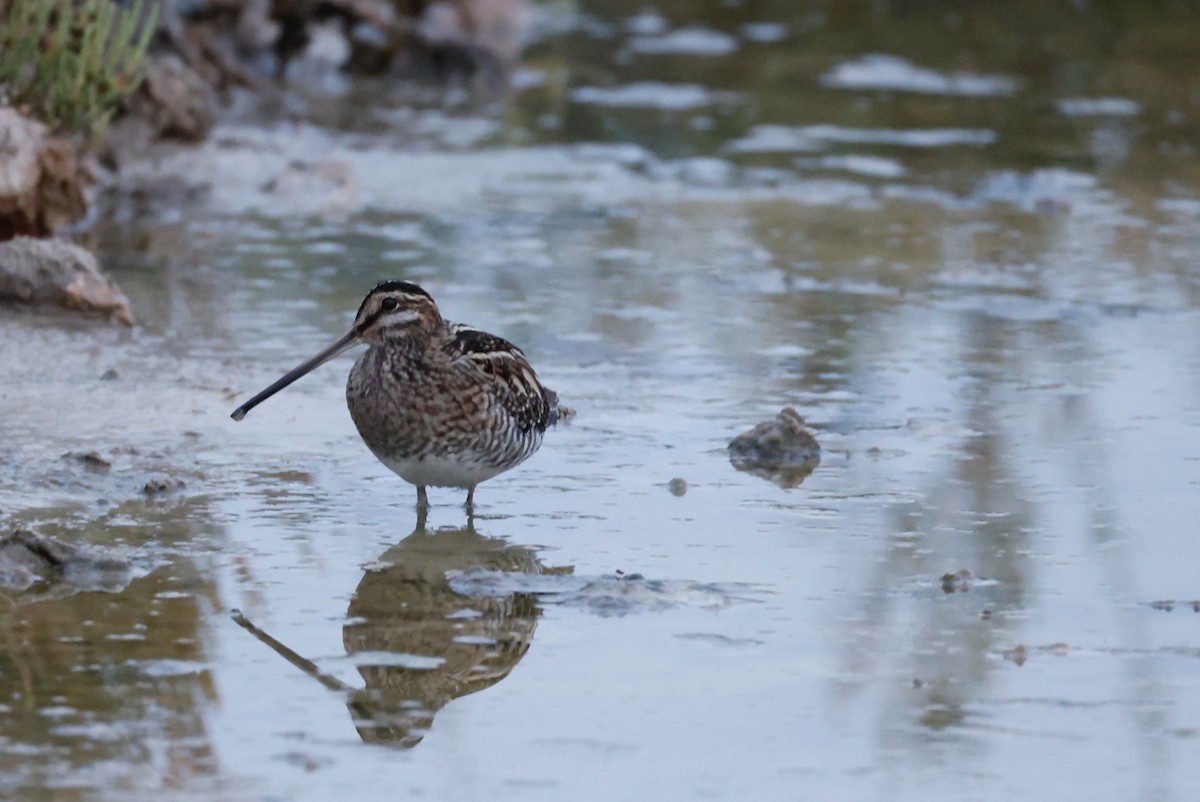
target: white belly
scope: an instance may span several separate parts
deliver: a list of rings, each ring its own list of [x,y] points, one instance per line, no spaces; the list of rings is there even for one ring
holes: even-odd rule
[[[506,468],[477,464],[446,457],[430,456],[419,459],[392,459],[376,454],[382,463],[406,481],[418,486],[454,487],[468,489],[502,472]]]

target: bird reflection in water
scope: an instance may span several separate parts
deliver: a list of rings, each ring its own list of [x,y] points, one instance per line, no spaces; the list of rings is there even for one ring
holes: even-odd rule
[[[571,573],[572,567],[548,568],[541,563],[532,549],[476,533],[472,520],[465,528],[428,531],[422,515],[414,532],[383,554],[375,564],[368,566],[348,609],[342,640],[365,684],[358,689],[330,676],[234,611],[233,619],[302,670],[331,689],[345,693],[352,718],[363,741],[411,748],[422,740],[438,711],[451,700],[486,689],[506,677],[529,649],[540,611],[533,594],[525,592],[479,596],[462,595],[451,587],[449,577],[472,569],[521,574]]]

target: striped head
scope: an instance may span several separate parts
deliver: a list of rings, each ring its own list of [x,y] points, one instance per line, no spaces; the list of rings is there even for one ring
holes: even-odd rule
[[[324,350],[302,363],[235,410],[231,416],[236,420],[242,420],[251,409],[306,374],[360,342],[375,346],[387,343],[426,343],[445,330],[445,324],[431,296],[416,283],[394,280],[382,282],[370,291],[360,306],[353,326],[348,332]]]
[[[371,290],[363,301],[356,316],[353,329],[360,341],[373,345],[381,345],[386,342],[432,336],[444,329],[444,322],[432,297],[418,285],[410,281],[390,280],[379,284]]]

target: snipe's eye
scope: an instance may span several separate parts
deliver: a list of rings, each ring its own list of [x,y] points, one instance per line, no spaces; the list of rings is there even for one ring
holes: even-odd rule
[[[391,311],[397,308],[399,302],[393,297],[386,297],[381,302],[381,308],[385,311]]]

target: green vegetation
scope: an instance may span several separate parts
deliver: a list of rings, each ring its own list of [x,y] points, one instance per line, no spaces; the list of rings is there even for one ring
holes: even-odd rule
[[[110,0],[0,0],[0,98],[59,130],[79,133],[93,141],[102,134],[122,97],[136,89],[141,80],[147,46],[156,26],[158,8],[153,3],[147,10],[145,0],[136,0],[129,9],[121,10]]]

